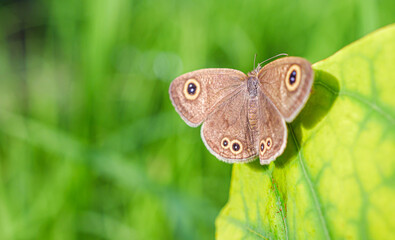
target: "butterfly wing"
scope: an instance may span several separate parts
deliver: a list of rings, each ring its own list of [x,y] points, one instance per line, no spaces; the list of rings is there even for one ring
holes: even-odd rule
[[[267,97],[260,91],[259,97],[258,120],[258,140],[257,142],[260,162],[263,166],[263,164],[268,164],[282,154],[285,148],[287,140],[287,129],[284,118],[281,115],[277,109]]]
[[[297,57],[286,57],[272,62],[266,65],[259,71],[258,76],[262,92],[267,96],[287,122],[291,122],[301,110],[307,100],[311,90],[314,75],[310,63],[305,59]]]
[[[246,162],[254,160],[257,154],[255,143],[250,125],[247,118],[248,104],[248,94],[245,86],[241,86],[233,96],[225,101],[214,110],[207,118],[203,124],[201,130],[201,135],[204,142],[209,151],[220,160],[230,163],[241,162]]]
[[[247,78],[245,74],[239,71],[231,69],[203,69],[181,75],[172,82],[169,89],[170,98],[176,110],[184,121],[190,126],[195,127],[201,124],[212,111],[219,105],[228,99],[237,88],[244,83]]]

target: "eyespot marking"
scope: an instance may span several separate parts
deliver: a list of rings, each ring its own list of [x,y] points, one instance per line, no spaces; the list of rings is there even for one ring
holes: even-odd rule
[[[292,65],[288,70],[287,75],[286,73],[285,83],[288,90],[292,92],[292,91],[296,90],[300,83],[301,79],[301,69],[299,65]]]
[[[230,147],[230,143],[229,139],[225,137],[225,138],[222,139],[221,144],[222,148],[227,149]]]
[[[266,151],[266,144],[265,140],[261,140],[259,147],[260,152],[261,156],[262,154],[263,156]]]
[[[243,150],[243,146],[241,142],[237,140],[233,140],[231,143],[231,145],[230,149],[233,154],[238,154],[242,152]]]
[[[187,98],[189,100],[193,100],[195,99],[199,96],[200,92],[200,86],[199,82],[195,79],[191,78],[192,79],[188,79],[185,83],[183,92],[186,99]]]
[[[266,140],[266,145],[267,149],[270,149],[271,148],[273,143],[271,138],[269,136]]]

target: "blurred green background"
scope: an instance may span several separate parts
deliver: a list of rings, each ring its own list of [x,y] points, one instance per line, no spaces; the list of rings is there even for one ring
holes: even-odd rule
[[[344,46],[385,25],[395,22],[395,1],[315,0],[288,1],[282,0],[234,1],[116,0],[54,1],[0,0],[0,239],[213,239],[215,235],[214,220],[227,200],[232,166],[218,161],[205,148],[198,129],[188,127],[176,113],[169,100],[168,86],[175,77],[185,72],[208,67],[223,67],[234,68],[247,72],[253,69],[254,53],[259,62],[279,53],[305,57],[313,63],[329,56]]]

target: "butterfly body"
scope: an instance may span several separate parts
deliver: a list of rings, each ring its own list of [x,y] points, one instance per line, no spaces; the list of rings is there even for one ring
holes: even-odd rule
[[[286,122],[292,121],[303,106],[309,95],[313,79],[313,73],[310,63],[304,59],[295,57],[287,57],[275,61],[263,67],[258,67],[246,75],[238,70],[228,69],[203,69],[184,74],[174,80],[169,89],[170,98],[175,108],[185,122],[189,125],[195,127],[203,123],[201,130],[202,139],[209,151],[219,159],[229,163],[253,161],[258,155],[261,164],[268,164],[281,154],[286,146],[287,134]]]

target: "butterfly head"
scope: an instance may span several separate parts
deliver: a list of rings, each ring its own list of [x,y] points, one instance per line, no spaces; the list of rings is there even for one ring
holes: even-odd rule
[[[255,69],[248,73],[248,78],[253,78],[251,77],[256,78],[257,78],[259,72],[262,68],[260,64],[258,64],[258,65]]]

